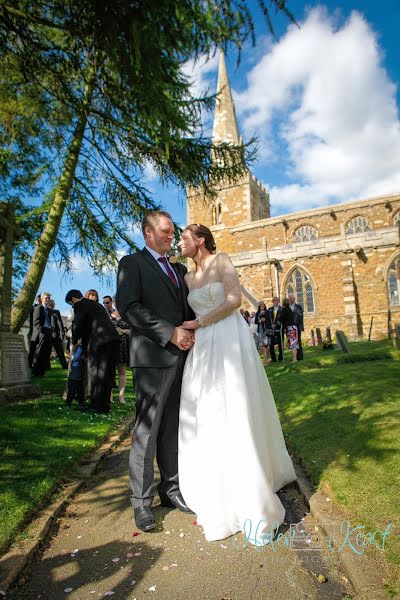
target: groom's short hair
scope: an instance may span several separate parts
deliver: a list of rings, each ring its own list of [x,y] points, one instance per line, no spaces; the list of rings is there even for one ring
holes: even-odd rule
[[[154,229],[154,225],[160,221],[160,217],[166,217],[172,221],[172,217],[168,212],[161,210],[155,210],[157,211],[148,212],[143,219],[142,224],[142,232],[144,237],[146,237],[145,229],[147,226]]]

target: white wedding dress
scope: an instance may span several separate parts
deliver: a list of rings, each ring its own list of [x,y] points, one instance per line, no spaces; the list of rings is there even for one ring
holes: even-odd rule
[[[296,478],[293,465],[286,448],[272,392],[248,325],[238,311],[241,297],[238,277],[228,256],[220,252],[213,260],[199,278],[192,272],[186,276],[189,287],[188,301],[202,325],[196,332],[194,346],[189,350],[183,377],[180,410],[179,439],[179,486],[185,501],[195,513],[208,541],[224,539],[242,530],[250,542],[257,545],[267,544],[275,529],[284,521],[285,509],[275,492]]]

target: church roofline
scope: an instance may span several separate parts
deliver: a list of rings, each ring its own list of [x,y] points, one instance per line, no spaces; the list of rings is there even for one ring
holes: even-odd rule
[[[228,229],[232,232],[239,232],[244,230],[251,229],[282,223],[282,221],[297,221],[303,217],[312,217],[319,215],[332,213],[343,212],[356,208],[361,208],[390,202],[400,200],[400,191],[389,195],[373,197],[365,199],[346,202],[342,203],[327,205],[326,206],[312,209],[305,209],[290,213],[242,224]]]

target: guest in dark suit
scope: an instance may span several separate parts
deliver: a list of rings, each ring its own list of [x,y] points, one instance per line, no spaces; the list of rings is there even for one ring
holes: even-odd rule
[[[292,356],[292,362],[297,362],[297,355],[299,347],[298,340],[298,330],[294,320],[294,314],[290,307],[289,301],[286,297],[283,301],[283,306],[281,314],[281,318],[283,330],[287,337],[288,347],[291,352]]]
[[[51,299],[49,302],[49,306],[52,311],[52,345],[59,359],[61,365],[63,369],[68,369],[68,364],[65,357],[64,346],[65,337],[64,326],[60,312],[55,308],[55,302]]]
[[[282,309],[279,303],[279,299],[276,295],[273,298],[273,306],[268,309],[271,317],[272,326],[274,334],[270,339],[270,353],[272,362],[276,362],[275,345],[278,344],[279,354],[279,361],[283,361],[283,347],[282,328],[281,315]]]
[[[37,344],[37,341],[32,341],[33,331],[33,315],[35,307],[41,304],[41,293],[36,298],[36,302],[31,308],[29,316],[29,329],[28,336],[30,344],[29,349],[28,357],[28,361],[29,367],[32,367],[33,360]]]
[[[52,346],[52,312],[49,306],[51,298],[51,294],[44,291],[41,295],[41,304],[34,307],[33,314],[33,328],[31,341],[36,343],[36,347],[32,363],[32,372],[34,376],[42,377],[50,366],[50,357]]]
[[[187,303],[187,289],[184,279],[186,268],[180,263],[170,264],[165,254],[170,251],[174,237],[174,226],[169,214],[161,210],[147,214],[141,225],[146,245],[142,251],[122,258],[119,264],[117,293],[116,298],[117,308],[122,318],[131,326],[130,347],[130,364],[133,368],[136,396],[136,415],[130,459],[131,499],[137,527],[145,532],[155,528],[155,520],[151,508],[154,495],[153,485],[154,475],[153,464],[156,451],[161,478],[158,490],[162,505],[174,506],[186,512],[191,512],[185,503],[179,490],[178,467],[178,427],[181,384],[186,353],[193,342],[192,333],[180,327],[183,321],[194,319],[193,314]]]
[[[110,412],[110,400],[112,385],[116,364],[116,360],[119,354],[119,337],[103,306],[96,302],[82,297],[82,293],[77,290],[71,290],[67,293],[65,301],[74,308],[74,317],[72,323],[71,353],[75,352],[79,339],[81,339],[82,348],[87,355],[89,363],[90,383],[90,404],[88,411],[105,414]]]
[[[298,332],[298,341],[299,347],[297,353],[297,360],[303,360],[303,352],[301,340],[301,332],[304,331],[304,313],[303,306],[295,302],[295,297],[293,294],[289,294],[288,298],[290,307],[293,313],[294,319],[294,324],[296,325]]]

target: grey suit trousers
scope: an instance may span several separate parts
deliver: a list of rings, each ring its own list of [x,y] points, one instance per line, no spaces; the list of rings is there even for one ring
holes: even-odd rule
[[[154,459],[156,455],[161,478],[158,490],[161,500],[175,496],[179,491],[178,468],[178,443],[179,409],[183,370],[186,357],[186,353],[182,353],[178,358],[174,366],[166,368],[140,367],[133,368],[133,373],[136,396],[136,415],[129,461],[129,468],[131,491],[131,500],[133,508],[152,505],[154,494]]]

